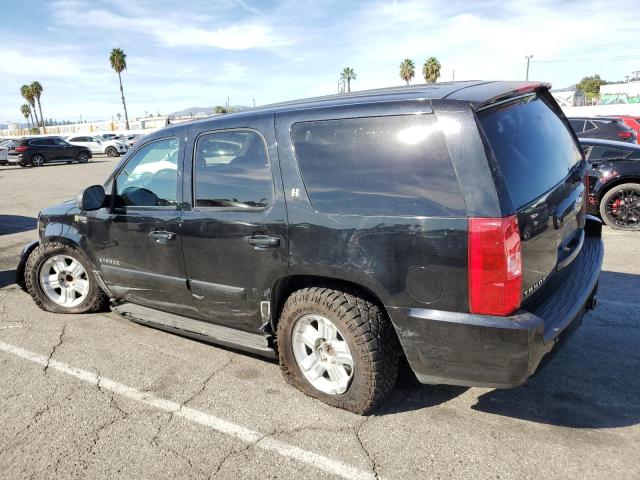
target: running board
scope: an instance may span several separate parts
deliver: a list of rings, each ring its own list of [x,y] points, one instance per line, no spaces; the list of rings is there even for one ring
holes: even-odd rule
[[[247,332],[203,321],[161,311],[151,308],[129,303],[124,303],[113,307],[114,311],[135,322],[170,332],[245,351],[270,358],[276,358],[275,351],[269,344],[268,338],[264,335]]]

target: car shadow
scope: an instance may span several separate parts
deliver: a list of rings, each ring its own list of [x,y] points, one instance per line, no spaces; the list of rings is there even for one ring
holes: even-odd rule
[[[598,297],[599,304],[595,311],[588,313],[581,327],[552,361],[521,387],[508,390],[492,390],[480,396],[477,403],[472,408],[478,411],[541,423],[574,428],[611,428],[628,426],[640,423],[640,385],[638,378],[640,363],[640,322],[637,313],[640,304],[637,294],[640,289],[640,275],[613,272],[602,272]]]
[[[33,217],[22,216],[18,215],[8,215],[0,214],[0,235],[4,235],[17,233],[35,229],[37,225],[37,219]]]
[[[4,271],[0,271],[0,288],[15,284],[15,282],[16,270],[8,270]]]

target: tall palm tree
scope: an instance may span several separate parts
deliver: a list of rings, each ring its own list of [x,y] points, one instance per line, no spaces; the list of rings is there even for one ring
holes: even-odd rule
[[[23,85],[20,89],[21,94],[27,101],[30,106],[31,113],[32,117],[32,123],[34,127],[39,123],[37,115],[35,111],[34,95],[29,85]],[[35,121],[33,120],[35,116]]]
[[[29,131],[31,130],[31,126],[29,121],[29,117],[31,114],[31,110],[28,104],[23,104],[20,108],[22,114],[26,119]]]
[[[435,83],[440,76],[441,66],[440,62],[433,56],[428,58],[425,62],[423,66],[423,75],[426,83]]]
[[[37,102],[39,111],[41,124],[43,129],[43,133],[46,133],[45,122],[42,112],[40,100],[41,95],[43,91],[43,87],[37,80],[31,83],[30,87],[34,97]]]
[[[412,60],[407,58],[401,62],[400,67],[400,76],[409,86],[411,79],[413,79],[415,75],[415,65]]]
[[[118,73],[121,95],[125,116],[126,129],[129,130],[129,125],[128,116],[122,84],[121,77],[121,73],[126,67],[126,54],[119,48],[115,48],[111,50],[110,58],[110,62],[112,69]]]
[[[350,93],[350,88],[351,80],[356,80],[357,76],[355,72],[352,68],[349,67],[345,67],[341,73],[340,79],[343,81],[346,81],[347,87],[347,92]]]

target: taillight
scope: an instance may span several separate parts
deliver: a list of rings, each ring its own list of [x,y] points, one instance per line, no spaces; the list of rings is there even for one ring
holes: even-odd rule
[[[27,146],[17,146],[19,147],[15,147],[15,151],[19,153],[21,153],[27,150],[28,150],[29,147]]]
[[[522,262],[520,237],[517,216],[513,215],[505,218],[470,218],[468,228],[468,281],[470,312],[478,314],[506,316],[519,308],[521,301],[522,273]]]
[[[628,131],[620,131],[616,133],[619,137],[625,140],[627,140],[633,136],[632,132]]]

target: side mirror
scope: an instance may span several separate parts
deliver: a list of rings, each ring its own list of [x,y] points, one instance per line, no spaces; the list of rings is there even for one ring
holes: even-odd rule
[[[78,196],[77,202],[80,209],[86,211],[97,210],[103,207],[106,199],[106,194],[102,185],[95,185],[85,188]]]

